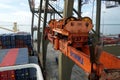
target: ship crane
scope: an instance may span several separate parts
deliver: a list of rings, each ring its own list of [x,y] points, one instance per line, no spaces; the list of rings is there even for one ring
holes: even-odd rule
[[[6,28],[2,26],[0,26],[0,29],[6,30],[12,32],[18,32],[20,30],[17,28],[17,24],[18,23],[14,22],[13,30],[11,29]]]
[[[92,30],[93,26],[92,21],[89,17],[76,18],[74,17],[70,17],[68,18],[64,18],[59,20],[59,21],[55,19],[50,20],[48,24],[48,27],[46,27],[44,33],[45,31],[45,39],[47,39],[52,43],[55,50],[58,50],[62,52],[62,53],[73,61],[87,73],[89,74],[88,79],[91,80],[116,80],[120,79],[120,58],[117,57],[108,53],[108,52],[103,51],[101,47],[100,48],[100,43],[95,43],[89,35],[91,33],[88,33]]]
[[[6,30],[12,32],[14,32],[14,30],[8,29],[0,26],[0,29]]]

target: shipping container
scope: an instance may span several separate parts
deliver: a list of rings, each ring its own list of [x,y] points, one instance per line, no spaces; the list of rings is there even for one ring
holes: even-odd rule
[[[12,33],[14,34],[4,34],[0,35],[0,45],[2,49],[6,49],[17,48],[28,48],[29,53],[31,54],[31,53],[33,49],[31,39],[31,35],[26,33],[27,34],[21,34],[23,33],[18,34]]]
[[[12,49],[4,49],[0,50],[0,67],[9,66],[17,65],[28,64],[29,62],[28,53],[28,49],[26,48],[14,48]],[[29,80],[29,69],[18,69],[20,70],[16,70],[6,71],[0,72],[0,80]]]

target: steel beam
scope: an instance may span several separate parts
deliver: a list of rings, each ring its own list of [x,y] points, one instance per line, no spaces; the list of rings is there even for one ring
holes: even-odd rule
[[[62,19],[62,14],[61,16],[60,12],[57,11],[53,6],[48,3],[48,5],[59,15]]]
[[[59,80],[71,80],[71,76],[73,65],[74,67],[74,62],[67,57],[63,54],[61,54],[63,53],[59,54]]]
[[[81,13],[80,15],[73,7],[73,11],[78,15],[76,16],[81,17]]]
[[[96,37],[96,41],[98,42],[100,38],[100,26],[101,14],[101,0],[96,0],[96,5],[97,3],[96,7],[97,5],[96,12],[96,32],[97,36]]]
[[[64,17],[69,17],[73,15],[73,6],[74,0],[63,0],[65,1],[64,4],[64,12],[63,13]]]
[[[40,48],[41,36],[40,30],[41,20],[41,13],[43,0],[40,0],[39,15],[38,24],[37,39],[37,52],[40,53]]]
[[[28,0],[30,9],[31,13],[33,10],[32,9],[30,0]]]
[[[78,15],[79,13],[78,17],[82,17],[81,16],[81,12],[82,3],[81,5],[82,0],[78,0]],[[80,16],[79,16],[79,15],[80,15]]]
[[[32,18],[31,27],[31,31],[32,39],[33,41],[34,29],[33,31],[34,21],[34,13],[32,13]]]
[[[47,18],[47,13],[49,0],[45,0],[45,4],[44,13],[44,18],[43,22],[44,20],[43,24],[42,37],[42,52],[43,64],[42,62],[43,66],[43,69],[45,72],[46,68],[46,55],[47,49],[48,41],[44,39],[44,30],[46,26]]]

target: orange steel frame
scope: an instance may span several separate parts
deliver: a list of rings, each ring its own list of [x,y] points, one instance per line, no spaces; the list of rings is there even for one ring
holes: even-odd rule
[[[88,32],[92,29],[92,25],[91,21],[88,17],[81,20],[85,20],[85,22],[84,21],[80,23],[79,24],[83,25],[80,27],[84,26],[83,24],[86,22],[89,23],[90,26],[86,26],[88,27],[88,29],[87,31],[85,27],[85,30],[84,28],[82,33],[83,33],[87,33],[81,36],[80,34],[82,34],[76,31],[72,31],[73,30],[75,30],[72,27],[67,27],[67,26],[74,25],[76,24],[71,24],[76,22],[79,21],[74,18],[62,19],[62,20],[57,22],[56,20],[51,20],[54,22],[50,23],[52,22],[50,21],[49,25],[50,26],[45,29],[45,34],[50,41],[54,46],[54,49],[59,50],[65,55],[71,59],[73,61],[87,73],[91,74],[94,73],[96,77],[97,75],[99,78],[102,74],[104,70],[104,69],[113,70],[120,70],[120,59],[113,55],[108,53],[109,52],[101,51],[99,53],[99,45],[97,49],[96,46],[94,50],[97,52],[94,54],[93,55],[97,58],[92,58],[95,60],[91,61],[91,54],[90,47],[91,46],[87,45],[82,44],[84,43],[88,41],[84,41],[84,39],[80,42],[78,41],[78,43],[71,40],[76,40],[78,39],[71,39],[71,36],[70,39],[59,38],[58,35],[54,34],[56,33],[63,34],[61,35],[67,36],[71,35],[72,33],[72,32],[75,33],[79,33],[79,37],[84,38],[85,38],[86,35],[88,38]],[[92,79],[89,80],[98,80],[98,77],[97,79],[92,78]],[[83,45],[77,46],[76,47],[76,44],[80,44],[81,44]],[[72,43],[74,43],[75,45],[69,45]],[[82,49],[80,50],[76,49],[78,48]],[[70,28],[72,28],[71,30],[71,31],[70,30]],[[68,38],[70,37],[66,37]],[[80,40],[82,40],[81,38]],[[94,53],[94,51],[92,52]]]

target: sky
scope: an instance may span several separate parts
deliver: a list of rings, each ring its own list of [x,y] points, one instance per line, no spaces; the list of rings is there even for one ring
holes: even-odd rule
[[[118,7],[114,7],[114,8],[109,8],[110,9],[106,8],[106,6],[105,6],[105,2],[103,2],[101,3],[102,5],[101,5],[101,24],[105,23],[104,24],[120,24],[120,17],[119,14],[120,14],[120,5]],[[94,13],[93,13],[93,20],[95,20],[96,17],[96,2],[94,2],[94,10],[93,10],[93,1],[91,0],[91,2],[89,2],[89,4],[85,4],[82,6],[82,11],[83,13],[82,16],[88,16],[92,18],[92,11],[94,11]],[[95,21],[94,21],[95,24]],[[103,19],[104,19],[104,20]],[[104,22],[103,22],[104,21]]]
[[[14,22],[17,22],[19,26],[20,25],[26,25],[30,26],[31,24],[31,18],[32,20],[31,15],[32,17],[29,7],[28,0],[0,0],[0,27],[1,25],[5,26],[9,25],[13,25]],[[110,9],[106,9],[104,4],[102,1],[102,6],[101,10],[102,8],[101,13],[102,13],[101,16],[101,24],[120,24],[120,15],[119,17],[120,11],[120,6],[118,7],[112,8]],[[82,7],[82,12],[83,12],[82,16],[87,16],[92,17],[93,6],[92,8],[92,6],[93,0],[92,0],[88,3],[90,4],[84,4]],[[62,8],[64,4],[63,4],[63,0],[58,0],[59,2],[60,3],[56,3],[56,5],[61,7],[62,5]],[[94,6],[94,11],[93,16],[94,14],[93,18],[93,22],[95,23],[96,11]],[[39,5],[39,0],[35,0],[36,7],[40,6]],[[76,9],[77,5],[77,0],[75,0],[74,6]],[[61,2],[62,4],[60,4]],[[37,23],[36,24],[37,26]]]
[[[28,0],[0,0],[0,23],[7,22],[12,22],[10,23],[15,22],[17,22],[19,24],[30,24],[31,22],[31,14],[28,3]],[[114,23],[119,23],[120,19],[120,17],[118,16],[120,12],[120,7],[113,8],[109,9],[105,9],[105,8],[104,4],[102,7],[102,11],[101,14],[102,12],[101,16],[102,14],[101,18],[105,17],[103,18],[107,20],[104,20],[106,24],[111,23],[111,22]],[[82,6],[82,12],[83,12],[82,16],[90,16],[91,18],[92,14],[92,2],[89,2],[89,4],[86,4]],[[35,2],[38,8],[39,3],[39,0],[34,0],[37,2]],[[77,0],[75,0],[75,4],[74,4],[76,8],[77,3]],[[94,14],[93,14],[95,18],[95,11],[94,9]],[[57,0],[59,1],[61,0]],[[63,4],[62,5],[63,7]]]
[[[8,24],[6,23],[10,23],[17,22],[19,24],[26,24],[30,25],[31,19],[31,14],[29,9],[28,0],[0,0],[0,24],[4,23]]]
[[[110,9],[106,8],[105,3],[105,2],[100,3],[102,4],[101,7],[101,24],[103,25],[100,26],[101,30],[101,33],[103,33],[103,35],[116,34],[120,34],[120,15],[119,17],[120,13],[120,5],[117,6],[119,7],[109,8]],[[92,18],[93,22],[95,24],[96,21],[95,22],[96,18],[96,8],[95,6],[94,9],[93,16],[94,14],[93,19],[92,16],[92,12],[93,8],[92,5],[94,4],[85,5],[87,4],[83,5],[82,10],[84,14],[81,16],[86,16],[86,15],[90,17]],[[95,29],[95,25],[94,26],[94,30]],[[91,3],[93,3],[92,1]],[[96,6],[96,4],[94,5]]]

